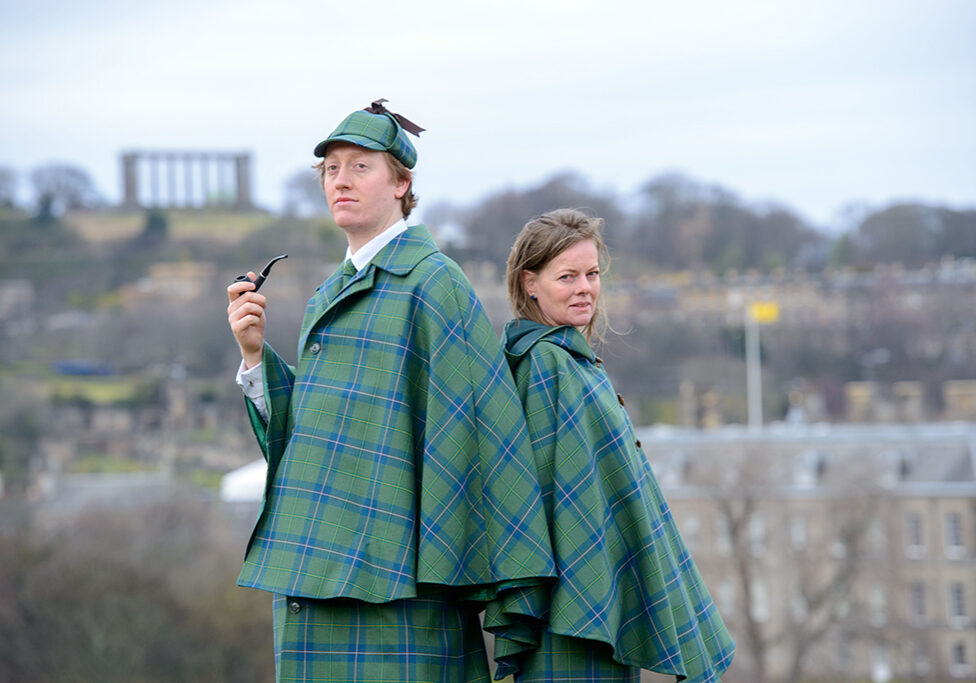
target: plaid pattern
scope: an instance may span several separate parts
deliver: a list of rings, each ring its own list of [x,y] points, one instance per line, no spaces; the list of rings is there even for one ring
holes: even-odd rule
[[[559,578],[551,594],[530,588],[491,603],[485,627],[508,636],[494,652],[502,675],[517,669],[521,650],[532,650],[539,622],[547,622],[550,632],[609,643],[618,662],[696,681],[716,681],[731,662],[735,646],[678,531],[649,464],[634,436],[633,428],[603,368],[581,334],[573,327],[553,328],[523,320],[508,323],[505,330],[505,348],[524,407],[550,525]]]
[[[315,156],[324,157],[329,143],[340,141],[349,142],[373,151],[388,151],[409,169],[413,168],[417,161],[417,151],[405,132],[394,117],[383,114],[374,114],[368,111],[358,110],[347,116],[329,136],[317,145],[314,151]]]
[[[498,341],[470,285],[456,264],[440,254],[424,226],[413,226],[396,238],[345,285],[338,271],[310,298],[301,331],[297,369],[290,369],[269,346],[263,356],[269,421],[266,427],[258,420],[253,426],[269,463],[266,495],[247,550],[238,584],[278,593],[315,598],[351,597],[375,603],[417,596],[419,583],[466,587],[464,598],[483,600],[511,583],[531,583],[555,573],[544,512],[521,407]]]
[[[440,596],[430,596],[376,605],[349,599],[319,600],[296,599],[276,594],[273,600],[276,678],[279,683],[403,683],[488,683],[490,676],[485,646],[476,612]]]
[[[515,683],[640,683],[640,669],[620,664],[614,660],[612,648],[603,643],[563,636],[547,631],[542,631],[540,644],[520,662],[519,672],[514,676]]]

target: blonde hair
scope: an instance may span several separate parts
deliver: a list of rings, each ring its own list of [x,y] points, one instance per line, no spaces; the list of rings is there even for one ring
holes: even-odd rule
[[[609,266],[609,253],[602,238],[603,219],[589,216],[581,211],[573,209],[559,209],[538,216],[527,222],[517,237],[508,257],[506,275],[509,298],[515,317],[545,323],[538,302],[530,297],[524,287],[522,273],[526,271],[538,273],[560,254],[580,241],[589,240],[596,246],[601,270]],[[581,329],[588,341],[595,335],[598,340],[602,340],[602,332],[607,327],[602,305],[602,295],[595,301],[594,314],[590,322]]]
[[[418,203],[419,199],[413,190],[412,183],[413,175],[412,171],[403,164],[389,152],[383,152],[384,157],[393,178],[394,183],[405,181],[410,183],[406,192],[400,199],[403,217],[407,218]],[[324,184],[325,170],[325,158],[312,166],[317,170],[319,175],[320,185]]]

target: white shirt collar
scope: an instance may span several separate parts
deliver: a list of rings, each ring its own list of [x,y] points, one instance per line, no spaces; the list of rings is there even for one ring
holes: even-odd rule
[[[361,270],[369,264],[379,251],[400,234],[407,230],[408,227],[404,219],[400,219],[364,245],[353,254],[351,248],[347,247],[346,259],[351,260],[357,271]]]

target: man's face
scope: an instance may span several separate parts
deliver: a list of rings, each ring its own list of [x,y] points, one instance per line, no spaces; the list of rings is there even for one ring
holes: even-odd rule
[[[324,161],[323,187],[332,216],[338,226],[344,230],[355,232],[358,236],[368,238],[374,236],[403,217],[400,199],[408,191],[409,181],[396,182],[382,152],[369,150],[349,143],[337,142],[329,145]]]

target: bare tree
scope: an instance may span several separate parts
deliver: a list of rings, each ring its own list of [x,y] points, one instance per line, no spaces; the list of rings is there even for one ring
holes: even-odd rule
[[[38,207],[38,215],[48,217],[65,210],[93,207],[100,203],[100,197],[88,172],[77,166],[64,163],[52,163],[34,169],[30,176]]]
[[[285,183],[285,203],[284,208],[287,215],[306,217],[325,215],[329,213],[328,208],[318,174],[314,169],[308,169],[293,173]]]
[[[795,468],[753,447],[742,445],[726,455],[721,467],[710,474],[719,525],[720,544],[727,554],[726,574],[733,581],[736,606],[727,616],[740,642],[735,666],[740,675],[748,667],[748,679],[757,683],[796,683],[809,674],[810,662],[826,639],[845,623],[852,588],[862,573],[868,522],[878,502],[854,471],[847,474],[850,482],[827,495],[809,499],[794,494],[797,476],[804,486],[824,486],[824,464],[811,455]]]
[[[0,167],[0,207],[12,207],[16,205],[17,176],[14,170],[8,167]]]

